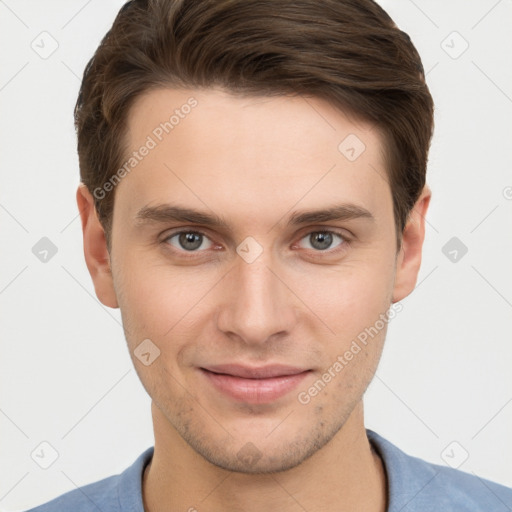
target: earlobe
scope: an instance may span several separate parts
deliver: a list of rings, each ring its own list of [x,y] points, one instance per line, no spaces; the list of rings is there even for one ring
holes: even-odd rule
[[[94,203],[94,199],[85,185],[81,182],[76,192],[76,198],[81,220],[83,236],[83,247],[86,264],[94,284],[96,294],[101,303],[109,307],[114,308],[118,307],[117,299],[114,288],[110,262],[110,256],[107,247],[104,230],[98,218]]]
[[[410,294],[414,289],[416,284],[422,257],[422,250],[425,234],[425,218],[431,197],[431,190],[426,184],[421,194],[411,212],[403,232],[402,241],[402,246],[397,257],[397,263],[395,281],[392,302],[398,302]]]

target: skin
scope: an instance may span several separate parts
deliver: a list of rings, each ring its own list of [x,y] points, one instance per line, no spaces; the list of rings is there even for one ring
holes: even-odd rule
[[[120,308],[128,346],[138,375],[151,398],[156,450],[143,478],[143,498],[146,511],[214,511],[233,510],[384,511],[386,507],[386,475],[380,458],[372,450],[365,433],[362,397],[378,365],[387,329],[383,328],[307,405],[297,401],[298,392],[307,390],[349,347],[358,334],[414,289],[420,267],[430,189],[425,187],[404,230],[401,249],[397,252],[391,192],[386,176],[380,134],[374,126],[349,118],[320,99],[295,96],[263,97],[235,96],[217,89],[187,90],[158,89],[140,96],[129,112],[127,141],[134,151],[156,127],[193,95],[199,104],[116,186],[111,255],[107,250],[104,233],[96,215],[92,196],[82,184],[76,191],[82,223],[85,259],[99,299],[106,307]],[[279,363],[312,370],[296,389],[268,404],[238,403],[213,388],[197,367],[231,362],[254,366]],[[222,216],[230,230],[181,222],[136,225],[135,216],[140,207],[167,202]],[[289,216],[298,211],[318,209],[347,202],[368,209],[374,218],[329,221],[297,226],[287,224]],[[348,134],[355,134],[367,147],[355,161],[349,161],[337,148]],[[180,246],[178,237],[168,238],[180,230],[205,232],[204,242],[194,253]],[[240,257],[235,248],[249,235],[259,243],[263,252],[250,264]],[[141,341],[148,338],[160,349],[160,355],[147,367],[133,353]],[[319,250],[309,235],[327,230],[338,232],[327,249]],[[246,444],[260,457],[255,463],[236,456]]]

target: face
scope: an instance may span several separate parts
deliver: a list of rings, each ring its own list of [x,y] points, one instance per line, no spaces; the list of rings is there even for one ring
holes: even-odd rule
[[[201,457],[225,469],[250,473],[284,470],[298,465],[330,441],[349,420],[377,368],[387,327],[382,319],[393,302],[402,298],[413,288],[420,260],[414,250],[406,262],[403,251],[397,254],[391,191],[386,178],[380,134],[371,125],[351,120],[318,98],[289,97],[237,97],[216,89],[180,90],[153,90],[138,99],[128,116],[130,151],[138,151],[137,160],[116,186],[110,261],[112,275],[93,273],[97,293],[104,304],[120,308],[130,353],[142,383],[152,399],[157,421],[171,432],[177,432]],[[361,333],[372,327],[379,332],[362,342]],[[170,125],[163,124],[175,113]]]

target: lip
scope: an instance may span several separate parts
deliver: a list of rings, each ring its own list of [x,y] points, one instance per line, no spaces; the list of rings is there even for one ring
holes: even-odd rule
[[[216,389],[231,398],[241,402],[257,404],[268,403],[274,401],[290,392],[308,375],[310,371],[294,367],[281,365],[272,365],[261,367],[250,367],[233,364],[227,364],[198,368],[201,372]]]
[[[282,376],[286,376],[298,374],[308,370],[307,369],[284,365],[276,364],[259,367],[252,367],[236,364],[225,364],[221,365],[206,366],[202,368],[211,372],[249,379],[263,379]]]

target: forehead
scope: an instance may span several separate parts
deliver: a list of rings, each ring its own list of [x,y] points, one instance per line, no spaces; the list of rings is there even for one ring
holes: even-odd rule
[[[115,199],[125,203],[125,213],[133,217],[138,209],[150,203],[163,203],[177,198],[191,207],[212,208],[222,205],[223,213],[232,209],[235,215],[243,204],[247,216],[263,216],[264,210],[272,210],[273,219],[299,201],[304,208],[322,203],[358,202],[367,209],[376,208],[382,199],[391,200],[384,164],[381,134],[374,125],[350,118],[320,98],[297,96],[250,96],[234,95],[218,89],[162,89],[149,90],[132,105],[128,118],[127,142],[129,150],[127,156],[139,153],[118,186]]]
[[[204,146],[214,139],[216,144],[228,142],[220,129],[227,130],[234,144],[248,134],[257,142],[273,142],[277,145],[287,142],[291,146],[301,147],[304,155],[311,149],[318,151],[323,147],[330,150],[336,149],[341,137],[350,134],[358,136],[371,152],[382,149],[380,130],[373,124],[348,115],[321,98],[301,95],[250,96],[246,94],[235,94],[218,88],[188,89],[157,88],[145,92],[136,99],[129,112],[127,120],[128,129],[127,138],[130,146],[135,147],[142,137],[149,135],[158,142],[172,143],[172,139],[185,135],[189,138],[195,131],[196,139],[204,139]],[[195,150],[201,150],[203,145],[198,145]],[[250,148],[244,147],[244,152]],[[172,133],[173,137],[166,137]]]

